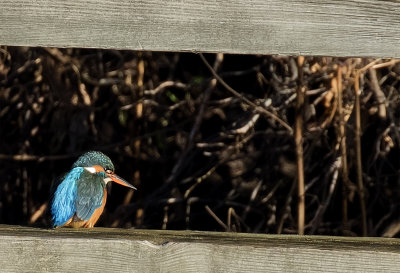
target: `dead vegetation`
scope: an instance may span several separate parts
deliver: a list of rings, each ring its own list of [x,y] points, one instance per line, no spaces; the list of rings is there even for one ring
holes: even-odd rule
[[[400,230],[399,203],[399,179],[400,65],[397,60],[345,59],[318,57],[248,56],[157,53],[106,50],[0,47],[0,224],[49,225],[45,211],[52,181],[68,169],[77,156],[88,150],[102,150],[112,158],[120,175],[133,183],[139,190],[133,194],[115,186],[112,190],[105,213],[98,224],[110,227],[211,230],[271,233],[294,233],[343,235],[398,236]]]

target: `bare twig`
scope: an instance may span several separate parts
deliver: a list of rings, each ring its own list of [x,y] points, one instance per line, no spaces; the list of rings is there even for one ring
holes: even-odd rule
[[[229,207],[227,215],[227,224],[228,230],[226,231],[230,232],[232,227],[232,222],[231,220],[232,216],[232,212],[234,211],[232,207]]]
[[[253,107],[254,110],[264,114],[269,117],[273,119],[279,123],[284,127],[292,134],[293,132],[292,128],[284,121],[274,114],[270,112],[261,106],[257,105],[235,90],[226,83],[216,72],[207,61],[201,52],[199,55],[204,63],[213,75],[218,82],[222,85],[230,92],[234,95],[239,98],[247,104]]]
[[[271,190],[260,202],[261,203],[266,203],[270,200],[277,190],[283,183],[283,181],[281,178],[279,181],[275,183],[273,188]]]
[[[338,141],[340,145],[341,156],[342,160],[342,173],[341,171],[342,177],[342,219],[344,234],[348,229],[348,192],[349,182],[348,171],[347,158],[346,137],[345,124],[343,111],[342,84],[342,69],[339,64],[337,71],[337,82],[336,86],[337,98],[337,111],[339,119],[339,137]]]
[[[192,148],[194,144],[194,142],[193,144],[194,138],[198,131],[200,127],[203,117],[206,105],[206,100],[207,102],[211,94],[211,92],[215,87],[216,83],[215,79],[210,82],[210,86],[207,89],[204,94],[203,101],[201,105],[193,126],[191,132],[190,131],[188,142],[185,149],[182,153],[177,162],[173,168],[171,173],[167,180],[166,181],[167,184],[173,181],[176,177],[180,171],[181,168],[185,161],[187,155]]]
[[[186,228],[189,229],[190,227],[190,223],[191,205],[194,203],[200,201],[200,198],[198,197],[192,197],[188,198],[184,198],[186,199],[186,217],[185,215]]]
[[[137,95],[139,98],[143,98],[144,81],[145,69],[145,63],[143,59],[143,55],[140,51],[138,54],[137,67]],[[143,125],[141,121],[143,117],[144,108],[144,104],[140,100],[136,105],[135,111],[136,117],[135,121],[132,126],[134,131],[140,134],[142,130]],[[133,149],[133,153],[137,158],[141,153],[141,149],[142,143],[141,139],[132,139],[130,145]],[[133,174],[134,184],[137,185],[140,183],[141,177],[140,169],[136,168]],[[125,195],[124,204],[129,204],[133,197],[134,191],[130,189]],[[131,80],[131,76],[128,76],[128,82],[132,87]],[[168,221],[168,206],[166,206],[166,216]]]
[[[396,220],[387,227],[384,231],[382,235],[382,237],[392,238],[396,236],[400,231],[400,220]]]
[[[365,201],[365,194],[363,182],[362,171],[362,166],[361,143],[361,126],[360,103],[360,96],[361,92],[359,84],[360,76],[360,72],[357,71],[354,84],[355,98],[355,139],[356,158],[357,172],[357,182],[360,200],[360,205],[362,221],[363,236],[367,236],[367,219]]]
[[[247,133],[250,128],[253,128],[258,119],[260,115],[258,114],[254,114],[245,125],[239,128],[235,129],[231,131],[234,134],[243,134]]]
[[[338,171],[341,166],[341,161],[342,163],[341,157],[338,157],[332,165],[329,170],[327,174],[326,176],[325,174],[325,179],[329,178],[331,173],[333,173],[327,197],[326,198],[319,207],[312,221],[312,227],[310,233],[314,234],[318,227],[323,217],[326,210],[329,205],[334,192],[336,188],[337,181],[338,175]]]
[[[174,87],[183,89],[187,88],[187,85],[179,82],[171,81],[166,81],[164,82],[163,82],[158,86],[154,89],[150,90],[145,90],[144,93],[146,95],[155,95],[161,91],[169,87]]]
[[[199,185],[207,178],[220,166],[227,161],[236,149],[244,144],[254,137],[254,134],[252,134],[243,139],[239,142],[234,144],[235,145],[230,145],[223,150],[221,154],[224,154],[224,156],[221,156],[220,160],[216,163],[204,174],[196,178],[196,183],[194,184],[185,192],[184,197],[188,199],[189,196],[195,188]],[[192,180],[195,175],[194,175],[185,179],[183,182],[186,182]]]
[[[372,69],[378,69],[390,66],[392,66],[400,62],[400,60],[398,59],[391,59],[390,61],[378,64],[374,64],[372,67]]]
[[[238,215],[233,207],[230,207],[228,210],[228,214],[227,218],[228,228],[230,228],[226,231],[241,232],[241,226],[243,226],[244,227],[246,232],[247,232],[250,230],[249,226],[247,226],[243,219]],[[237,226],[233,226],[231,220],[232,216],[234,217],[237,224]]]
[[[184,195],[185,198],[188,198],[194,189],[203,181],[208,177],[220,166],[221,162],[218,162],[212,167],[203,175],[199,177],[196,179],[196,183],[192,184],[190,188],[187,190],[186,191]]]
[[[361,73],[363,73],[372,67],[374,67],[377,63],[381,61],[381,59],[377,59],[369,63],[366,66],[362,67],[359,71],[358,69],[358,72],[361,76]]]
[[[48,205],[47,202],[43,203],[31,216],[29,222],[30,224],[34,224],[45,212],[47,208]]]
[[[378,103],[378,114],[380,118],[380,119],[385,120],[387,116],[386,113],[386,104],[385,106],[386,99],[385,95],[380,88],[376,73],[376,70],[372,68],[368,69],[371,83],[371,87],[376,99]]]
[[[298,199],[298,235],[304,235],[305,215],[305,197],[304,184],[305,186],[304,177],[304,169],[303,146],[303,139],[302,135],[303,123],[304,99],[305,95],[305,87],[303,84],[303,69],[304,57],[300,56],[298,59],[299,83],[297,91],[296,119],[295,124],[295,138],[297,165]]]
[[[166,230],[167,228],[168,221],[169,207],[167,204],[163,209],[164,213],[162,228],[162,230]]]
[[[188,141],[185,149],[182,153],[177,162],[173,168],[170,175],[167,179],[165,185],[167,185],[175,179],[179,173],[185,161],[187,155],[194,145],[194,138],[198,131],[202,122],[206,107],[211,94],[215,87],[217,82],[216,79],[212,79],[208,87],[204,93],[203,99],[201,104],[193,126],[190,132]],[[223,60],[223,54],[217,54],[217,56],[214,65],[213,71],[219,67]]]
[[[206,205],[205,208],[208,213],[212,216],[221,227],[223,227],[224,230],[228,230],[228,226],[214,213],[208,205]]]
[[[297,184],[296,181],[293,181],[293,182],[287,196],[283,210],[284,210],[283,214],[279,221],[277,228],[277,234],[281,234],[283,230],[283,225],[285,221],[288,217],[291,210],[290,204],[292,200],[293,193],[295,189]]]
[[[4,85],[8,82],[10,82],[17,77],[23,73],[28,69],[33,66],[38,65],[43,62],[41,58],[36,58],[38,59],[28,61],[22,66],[18,68],[15,72],[11,73],[7,78],[0,82],[0,85]]]
[[[254,188],[250,197],[250,199],[245,209],[242,214],[242,218],[245,219],[247,218],[247,214],[249,213],[251,208],[251,204],[253,203],[256,198],[261,187],[263,182],[261,179]]]

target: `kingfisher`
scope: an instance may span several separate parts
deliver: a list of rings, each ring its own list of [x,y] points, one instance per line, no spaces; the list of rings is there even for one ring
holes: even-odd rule
[[[115,169],[110,158],[101,152],[95,151],[91,151],[80,156],[76,162],[72,165],[72,169],[64,175],[60,183],[55,190],[51,204],[51,212],[54,227],[66,227],[81,228],[92,228],[98,220],[104,209],[106,203],[107,195],[106,184],[112,181],[135,190],[137,189],[125,180],[113,173]]]

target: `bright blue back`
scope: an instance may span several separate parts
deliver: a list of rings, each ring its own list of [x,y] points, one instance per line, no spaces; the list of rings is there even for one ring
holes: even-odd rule
[[[67,174],[62,182],[58,186],[55,192],[51,207],[51,211],[53,218],[53,226],[62,226],[73,216],[76,211],[77,187],[77,181],[81,176],[85,168],[79,167],[75,167]]]

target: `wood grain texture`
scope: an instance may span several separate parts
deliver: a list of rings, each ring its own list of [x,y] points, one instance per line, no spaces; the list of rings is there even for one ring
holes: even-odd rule
[[[180,272],[184,273],[217,272],[229,273],[234,272],[398,272],[400,265],[400,241],[395,239],[308,236],[272,235],[205,232],[140,230],[103,229],[99,228],[74,230],[70,229],[49,230],[8,226],[0,226],[0,272],[141,272]]]
[[[277,54],[349,56],[400,57],[400,0],[351,0],[345,1],[323,0],[255,0],[251,1],[237,0],[214,1],[208,0],[93,0],[0,0],[0,45],[106,48],[160,51],[190,51],[256,54]]]

